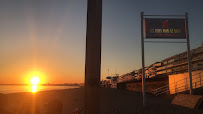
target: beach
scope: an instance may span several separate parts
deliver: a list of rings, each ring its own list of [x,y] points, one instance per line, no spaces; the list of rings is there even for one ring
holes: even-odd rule
[[[63,105],[63,112],[70,112],[76,108],[78,107],[82,107],[83,99],[83,89],[65,89],[63,90],[56,90],[42,91],[34,93],[29,92],[19,93],[4,94],[0,94],[0,103],[1,109],[3,106],[3,109],[8,111],[12,114],[17,112],[21,114],[21,113],[26,114],[31,111],[27,111],[28,109],[32,110],[34,104],[36,110],[37,110],[36,114],[42,114],[46,113],[46,105],[51,102],[54,101],[58,101],[62,103]]]
[[[35,114],[44,114],[49,113],[46,111],[51,109],[47,109],[47,105],[56,103],[55,104],[57,105],[51,105],[56,107],[62,104],[62,114],[70,114],[77,110],[83,112],[84,93],[84,89],[82,86],[81,88],[73,89],[57,90],[43,91],[35,93],[18,93],[4,94],[0,94],[0,114],[27,114],[32,113],[34,109]],[[142,102],[142,95],[140,92],[136,92],[120,90],[107,88],[101,88],[100,95],[101,93],[101,114],[138,114],[142,113],[151,114],[186,114],[203,113],[203,110],[195,110],[171,104],[173,97],[168,96],[164,97],[157,97],[151,94],[147,94],[147,106],[143,109]]]

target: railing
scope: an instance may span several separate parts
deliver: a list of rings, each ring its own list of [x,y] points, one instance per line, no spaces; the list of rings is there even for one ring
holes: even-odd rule
[[[185,78],[171,84],[169,84],[167,85],[153,90],[152,93],[157,96],[159,95],[166,94],[174,94],[182,92],[189,90],[190,85],[189,84],[189,77]],[[198,88],[203,86],[202,82],[203,80],[203,71],[198,73],[197,73],[193,75],[192,76],[192,83],[193,89]]]

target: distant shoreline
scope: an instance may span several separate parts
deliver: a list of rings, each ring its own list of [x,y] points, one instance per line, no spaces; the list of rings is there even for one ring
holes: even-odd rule
[[[23,84],[17,85],[12,85],[14,84],[7,85],[3,84],[5,85],[0,85],[1,91],[0,89],[0,93],[5,94],[15,93],[28,92],[33,92],[33,86],[31,85],[21,85]],[[40,85],[36,87],[36,91],[38,92],[42,91],[57,90],[72,89],[77,88],[81,88],[81,86],[72,86],[74,85],[70,86],[66,85],[67,86],[59,86],[61,85],[56,86],[52,85],[48,86],[44,85]]]
[[[81,86],[78,84],[39,84],[39,86]],[[31,84],[0,84],[1,85],[9,85],[22,86],[29,86]]]

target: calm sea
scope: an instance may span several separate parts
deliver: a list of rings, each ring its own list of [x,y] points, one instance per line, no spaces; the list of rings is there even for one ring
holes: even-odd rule
[[[9,94],[7,93],[12,93],[27,92],[39,91],[54,90],[69,89],[75,88],[79,88],[79,86],[34,86],[36,87],[31,86],[27,86],[11,85],[0,85],[0,93]]]

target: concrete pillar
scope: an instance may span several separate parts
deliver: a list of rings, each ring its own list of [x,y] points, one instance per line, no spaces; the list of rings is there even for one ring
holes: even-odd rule
[[[87,114],[100,114],[100,79],[101,59],[101,40],[102,20],[102,0],[88,0],[87,19],[87,23],[86,42],[86,51],[85,70],[85,87],[84,106],[84,113]]]

